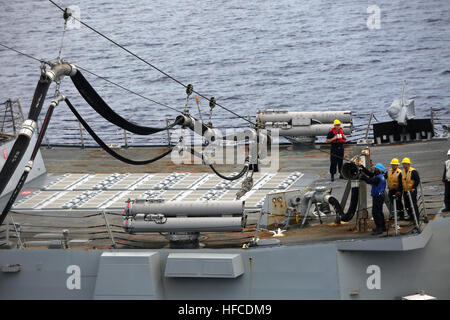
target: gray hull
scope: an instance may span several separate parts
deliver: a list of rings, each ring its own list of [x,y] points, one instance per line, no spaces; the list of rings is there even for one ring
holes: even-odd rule
[[[347,241],[338,241],[278,246],[254,247],[247,249],[220,249],[176,250],[170,249],[146,250],[0,250],[0,256],[0,299],[230,299],[396,299],[423,291],[427,294],[440,299],[450,299],[450,218],[438,214],[419,235]]]

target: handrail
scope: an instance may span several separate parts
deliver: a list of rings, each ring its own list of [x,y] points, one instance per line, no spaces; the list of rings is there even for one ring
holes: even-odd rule
[[[94,128],[102,127],[101,132],[105,132],[105,142],[123,147],[168,145],[177,140],[173,135],[178,128],[171,128],[155,134],[154,137],[144,137],[120,130],[100,119],[88,119]],[[58,120],[64,124],[64,130],[62,133],[60,128],[54,128],[50,127],[46,136],[46,142],[47,146],[56,146],[66,145],[83,147],[95,145],[95,141],[87,134],[83,128],[80,130],[78,120],[74,118]],[[354,131],[347,139],[348,142],[355,142],[365,137],[366,133],[368,139],[373,139],[373,130],[368,130],[368,124],[359,122],[353,125]],[[236,121],[239,117],[229,116],[219,118],[225,123],[213,127],[219,129],[239,129],[247,125],[242,121]],[[433,119],[435,132],[439,134],[444,132],[442,125],[450,122],[444,115],[440,116],[438,110],[433,110]],[[160,118],[150,117],[145,119],[150,122],[159,123],[163,126],[167,124],[167,114],[164,118]],[[352,113],[353,117],[360,120],[364,119],[369,120],[371,113]]]
[[[27,247],[27,241],[30,245],[43,244],[47,243],[34,240],[46,238],[49,246],[51,240],[66,239],[66,249],[72,240],[78,241],[83,240],[87,241],[104,240],[110,239],[112,248],[116,246],[115,240],[116,234],[126,234],[120,225],[112,223],[109,221],[113,215],[103,210],[92,214],[84,214],[76,216],[73,212],[70,216],[60,215],[50,215],[43,213],[36,212],[32,213],[12,210],[9,215],[7,224],[0,227],[0,234],[6,231],[7,236],[1,238],[6,238],[7,241],[15,241],[15,244],[22,249]],[[41,219],[51,219],[51,223],[42,223]],[[70,240],[71,236],[77,237]],[[120,213],[116,215],[122,216]],[[8,222],[12,222],[12,226]],[[97,220],[94,223],[93,219]],[[121,219],[117,217],[114,219]]]

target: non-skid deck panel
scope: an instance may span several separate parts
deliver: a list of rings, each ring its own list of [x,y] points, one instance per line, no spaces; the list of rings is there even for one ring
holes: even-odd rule
[[[190,201],[234,200],[244,177],[234,181],[223,180],[214,174],[206,173],[195,173],[177,172],[179,173],[133,174],[65,174],[51,184],[46,186],[43,190],[37,191],[16,203],[13,209],[87,209],[92,210],[104,208],[116,209],[125,207],[127,199],[156,199]],[[287,190],[304,176],[299,171],[289,173],[253,173],[253,188],[240,199],[246,201],[246,207],[256,207],[261,206],[266,194],[274,191]]]
[[[173,173],[169,174],[165,173],[159,173],[151,175],[145,179],[141,181],[136,185],[136,189],[140,190],[144,190],[153,189],[158,190],[166,188],[173,188],[184,179],[189,176],[189,173]]]
[[[126,190],[131,188],[152,175],[146,174],[121,174],[115,173],[113,174],[66,174],[42,189],[47,190],[92,190],[90,189],[99,190]]]
[[[93,175],[89,175],[86,179],[84,179],[80,182],[77,183],[74,187],[74,188],[79,189],[83,189],[88,190],[86,189],[91,189],[96,185],[103,181],[110,176],[112,175],[110,174],[97,174]]]
[[[83,193],[82,191],[62,191],[57,194],[48,201],[45,202],[38,207],[38,209],[58,209],[65,208],[64,205]]]
[[[133,174],[129,174],[123,179],[117,182],[113,185],[111,189],[118,189],[116,190],[123,189],[129,189],[143,180],[147,177],[147,174],[135,173]]]
[[[92,189],[99,190],[110,188],[110,186],[114,186],[117,182],[123,180],[127,175],[109,174],[94,174],[96,175],[91,175],[87,178],[78,183],[71,189],[78,190],[88,190]]]
[[[45,190],[66,190],[72,186],[77,184],[81,182],[83,180],[88,179],[88,178],[93,175],[85,174],[66,174],[59,178],[43,188]]]
[[[90,209],[94,209],[103,207],[103,205],[109,201],[109,200],[114,199],[123,192],[117,191],[104,191],[99,193],[81,205],[80,204],[79,208]]]
[[[46,190],[79,190],[102,189],[100,185],[109,182],[110,186],[103,188],[103,189],[126,190],[131,188],[140,190],[155,189],[204,189],[219,188],[224,185],[229,189],[239,189],[244,177],[241,178],[236,181],[230,181],[224,180],[214,174],[196,173],[173,173],[169,174],[165,173],[149,174],[66,174],[51,184],[42,188]],[[289,173],[255,173],[253,176],[255,189],[268,189],[279,188],[284,189],[283,184],[291,185],[303,175],[297,172]]]
[[[290,188],[297,181],[303,177],[303,174],[298,172],[291,173],[287,173],[283,172],[285,173],[280,173],[272,175],[271,178],[266,181],[257,188],[260,189],[270,190],[274,189],[279,190],[284,190]]]
[[[15,209],[34,209],[40,204],[48,200],[58,194],[59,194],[59,192],[51,191],[37,191],[25,198],[15,203],[14,208]]]
[[[191,173],[175,185],[174,188],[181,189],[190,189],[195,187],[199,185],[201,181],[203,181],[208,175],[209,174],[201,173]]]

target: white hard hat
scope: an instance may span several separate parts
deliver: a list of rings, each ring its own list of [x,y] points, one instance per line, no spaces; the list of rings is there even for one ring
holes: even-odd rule
[[[447,153],[448,156],[450,156],[450,148]]]

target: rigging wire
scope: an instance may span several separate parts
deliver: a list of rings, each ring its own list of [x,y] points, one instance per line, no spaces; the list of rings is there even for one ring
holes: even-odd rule
[[[82,70],[94,76],[107,82],[124,90],[128,92],[144,99],[164,107],[180,113],[183,114],[183,112],[182,111],[170,106],[147,97],[134,91],[123,86],[106,78],[86,69],[78,65],[75,65],[78,69]]]
[[[184,83],[172,76],[157,67],[139,56],[110,38],[89,25],[73,16],[72,17],[73,19],[79,22],[86,27],[112,43],[136,58],[137,59],[143,62],[164,75],[179,84],[185,88],[188,88],[189,85],[184,84]],[[255,125],[255,123],[227,108],[216,102],[215,101],[215,105],[216,105],[238,117],[243,119],[253,125]],[[209,101],[211,100],[204,95],[194,90],[192,92],[196,93],[199,96]],[[64,12],[65,10],[53,1],[48,0],[59,9]]]
[[[2,46],[17,53],[25,56],[29,58],[37,61],[41,63],[45,63],[49,64],[49,62],[42,59],[39,59],[28,54],[24,53],[20,51],[5,45],[1,43],[0,42],[0,46]]]
[[[108,82],[140,97],[171,109],[181,113],[183,112],[171,107],[153,100],[135,92],[116,83],[110,80],[96,74],[80,66],[76,65],[76,67],[91,74]],[[136,161],[122,157],[111,150],[107,150],[107,146],[100,143],[101,146],[109,153],[120,160],[128,163],[137,165],[146,163],[150,163],[147,161]],[[247,171],[248,167],[244,166],[243,170],[236,176],[230,177],[226,177],[217,172],[214,167],[210,165],[211,169],[218,175],[224,179],[231,180],[235,180],[241,177]],[[49,62],[41,59],[38,59],[32,56],[20,51],[7,46],[0,43],[0,45],[15,52],[40,62],[49,64]],[[164,152],[163,154],[156,158],[151,161],[152,162],[166,155]],[[212,97],[212,105],[218,105]],[[93,136],[97,143],[99,143],[100,139],[97,139]],[[66,99],[66,103],[68,102]]]
[[[123,86],[117,83],[95,73],[89,70],[78,65],[74,65],[78,68],[94,76],[122,89],[130,93],[140,97],[144,99],[159,105],[180,113],[183,114],[183,112],[177,109],[149,98],[145,96]],[[0,45],[10,50],[27,57],[41,63],[45,63],[49,64],[49,62],[42,59],[39,59],[30,55],[0,43]],[[318,150],[328,154],[332,153],[324,150]],[[238,117],[250,122],[250,121],[236,114]],[[214,105],[219,105],[214,99]],[[351,161],[345,158],[342,158],[343,160]],[[333,155],[339,158],[341,157],[337,155]],[[51,0],[48,1],[52,2]],[[63,8],[58,7],[61,9]]]
[[[69,16],[66,16],[66,13],[64,16],[65,23],[64,21],[64,27],[62,35],[60,49],[59,47],[58,58],[56,59],[60,60],[61,59],[61,55],[63,47],[64,39],[67,27],[67,23]]]
[[[147,97],[134,91],[123,86],[119,84],[93,72],[87,69],[75,64],[75,67],[88,73],[111,84],[120,88],[130,93],[140,97],[146,100],[167,108],[180,113],[182,114],[183,112],[166,104],[157,101]],[[21,55],[25,56],[36,61],[50,65],[50,62],[42,59],[39,59],[35,57],[15,49],[0,43],[0,46],[2,46]]]

